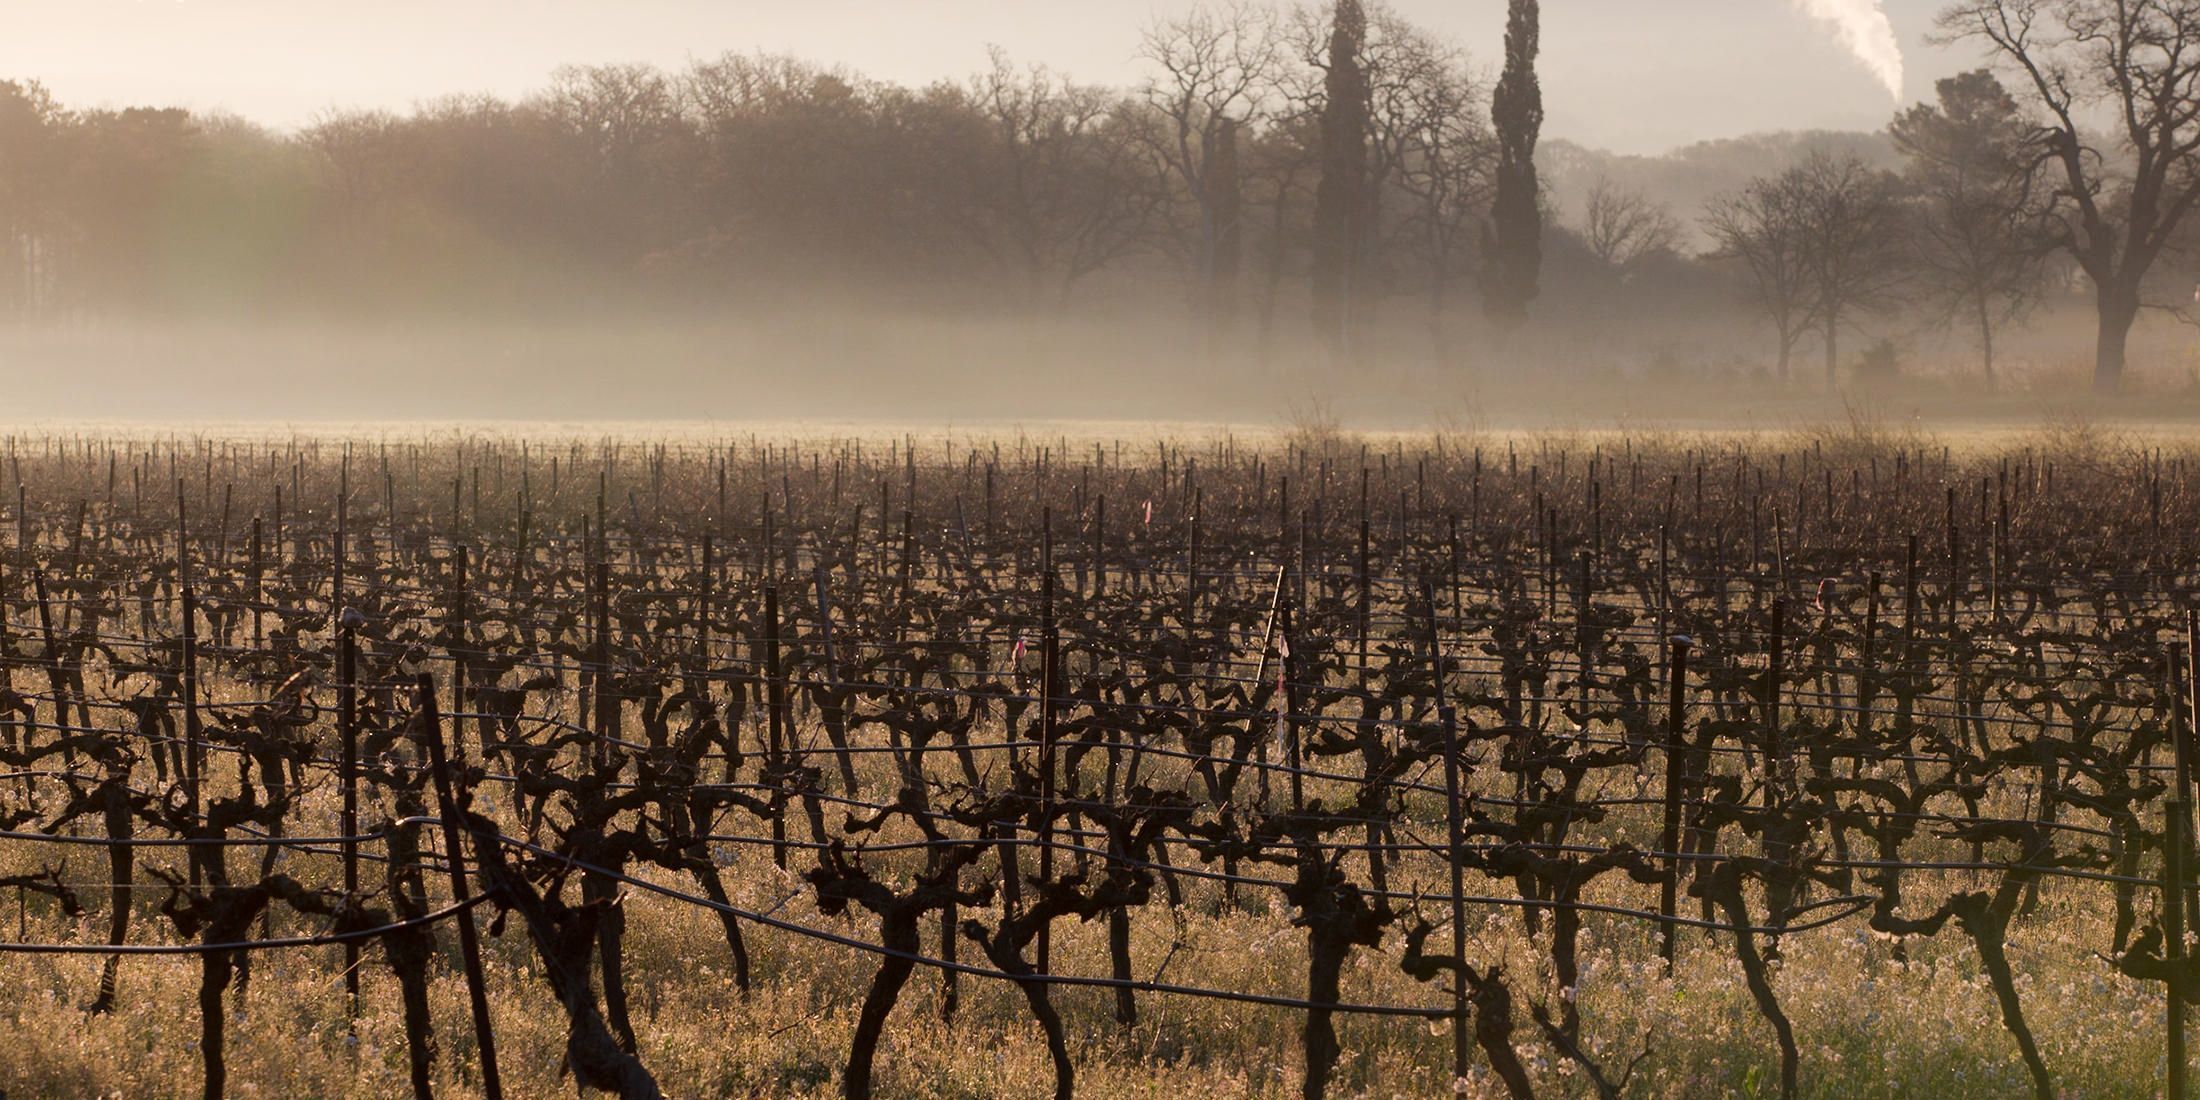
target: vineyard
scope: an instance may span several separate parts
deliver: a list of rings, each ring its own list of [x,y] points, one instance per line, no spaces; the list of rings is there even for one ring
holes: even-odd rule
[[[1771,435],[1082,438],[1011,436],[692,438],[14,436],[0,460],[0,910],[8,1095],[711,1096],[1538,1096],[2182,1095],[2191,968],[2194,629],[2200,613],[2200,455],[2070,429],[1985,444],[1857,430]]]

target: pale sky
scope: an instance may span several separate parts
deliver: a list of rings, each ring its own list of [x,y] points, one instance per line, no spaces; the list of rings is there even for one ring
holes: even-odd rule
[[[1140,27],[1155,16],[1184,10],[1186,0],[542,0],[0,0],[0,78],[35,78],[74,106],[162,105],[227,110],[276,127],[294,127],[336,106],[404,109],[421,99],[459,92],[526,94],[560,63],[649,62],[673,68],[730,50],[787,52],[910,85],[966,76],[983,64],[986,42],[999,43],[1021,61],[1043,61],[1084,81],[1131,85],[1141,76],[1135,57]],[[1832,28],[1804,13],[1805,0],[1545,0],[1541,76],[1549,115],[1544,134],[1625,152],[1655,152],[1692,141],[1789,128],[1877,129],[1897,107],[1881,80],[1848,52]],[[1933,79],[1978,63],[1975,51],[1926,44],[1940,0],[1882,0],[1906,59],[1905,101],[1930,97]],[[1480,65],[1493,70],[1501,57],[1504,0],[1391,0],[1397,10],[1467,46]],[[1868,10],[1873,0],[1834,0]]]

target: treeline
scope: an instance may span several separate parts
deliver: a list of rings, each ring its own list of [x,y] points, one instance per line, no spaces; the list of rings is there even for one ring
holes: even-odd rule
[[[972,77],[913,89],[795,58],[732,53],[672,72],[639,65],[568,67],[524,100],[454,96],[403,112],[339,111],[291,135],[171,109],[69,110],[34,83],[0,84],[0,315],[55,320],[181,310],[445,310],[457,315],[650,307],[732,309],[823,291],[920,308],[1015,313],[1106,310],[1191,321],[1213,346],[1261,357],[1319,334],[1331,354],[1353,354],[1381,340],[1458,362],[1475,354],[1493,293],[1509,327],[1539,300],[1561,310],[1594,303],[1604,319],[1727,308],[1732,289],[1696,269],[1655,225],[1577,234],[1538,204],[1532,155],[1539,105],[1516,107],[1515,219],[1504,277],[1492,284],[1488,260],[1503,152],[1492,117],[1495,75],[1463,48],[1377,4],[1221,4],[1147,26],[1138,55],[1144,78],[1132,87],[1089,86],[998,52]],[[1514,82],[1532,91],[1534,0],[1512,0],[1508,20],[1523,49]],[[1658,264],[1673,276],[1622,288]]]
[[[1942,329],[1974,344],[1988,379],[2005,330],[2042,302],[2090,291],[2101,317],[2096,376],[2113,385],[2142,305],[2187,299],[2175,255],[2187,212],[2200,198],[2200,117],[2182,91],[2200,71],[2200,4],[2106,8],[2092,0],[2039,0],[2031,33],[2011,39],[2007,2],[1963,4],[1943,17],[1947,34],[1986,44],[2018,79],[1966,73],[1892,123],[1893,162],[1848,151],[1808,156],[1686,209],[1609,178],[1579,149],[1553,149],[1569,201],[1554,205],[1552,172],[1537,173],[1536,2],[1510,0],[1499,67],[1382,7],[1341,0],[1285,9],[1237,0],[1148,26],[1135,87],[1088,86],[999,53],[973,77],[913,89],[792,58],[732,53],[673,72],[633,64],[564,68],[524,100],[459,96],[407,112],[336,112],[291,135],[176,109],[70,110],[33,82],[0,83],[0,317],[60,321],[160,311],[445,310],[457,315],[650,307],[730,309],[829,290],[920,309],[1010,313],[1108,309],[1195,320],[1210,343],[1265,357],[1288,342],[1348,358],[1381,339],[1458,363],[1486,355],[1524,322],[1578,360],[1597,339],[1645,359],[1681,348],[1700,362],[1741,354],[1785,377],[1795,356],[1816,350],[1828,376],[1895,367],[1889,338]],[[2131,50],[2102,56],[2082,29],[2130,23]],[[1733,322],[1744,308],[1767,324],[1770,347]]]
[[[1120,295],[1157,277],[1190,278],[1202,309],[1271,322],[1308,278],[1331,15],[1248,5],[1204,10],[1148,28],[1141,54],[1150,79],[1133,89],[1086,86],[994,50],[990,67],[966,80],[911,89],[794,58],[729,54],[673,73],[637,64],[565,68],[525,100],[462,96],[423,104],[409,114],[343,111],[290,135],[171,109],[69,110],[33,82],[0,83],[0,308],[18,317],[224,303],[448,304],[465,309],[553,300],[722,296],[828,283],[917,298],[1051,306],[1079,296]],[[1485,83],[1460,47],[1379,8],[1365,18],[1367,204],[1356,257],[1371,296],[1423,299],[1436,310],[1467,291],[1495,160]]]

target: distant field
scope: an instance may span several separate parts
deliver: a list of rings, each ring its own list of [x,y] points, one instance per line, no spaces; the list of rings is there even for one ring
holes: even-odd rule
[[[2029,431],[2070,418],[2178,430],[2200,423],[2200,346],[2182,325],[2156,324],[2120,396],[2095,396],[2069,325],[2007,365],[1998,391],[1982,390],[1959,347],[1919,356],[1898,383],[1824,390],[1817,365],[1798,362],[1789,381],[1772,379],[1768,365],[1724,345],[1614,358],[1586,347],[1576,356],[1562,330],[1503,350],[1436,355],[1420,342],[1370,346],[1363,361],[1342,369],[1307,345],[1235,339],[1214,347],[1189,323],[1081,314],[1039,319],[831,310],[823,304],[750,314],[656,318],[580,313],[549,319],[434,318],[123,321],[0,329],[0,360],[10,364],[7,422],[74,430],[92,416],[147,433],[188,425],[259,437],[273,424],[322,433],[335,426],[371,425],[416,437],[422,424],[487,425],[502,433],[662,438],[668,426],[693,426],[703,438],[886,432],[1045,433],[1137,439],[1220,426],[1281,429],[1328,423],[1374,432],[1780,432],[1866,420],[1882,429]]]

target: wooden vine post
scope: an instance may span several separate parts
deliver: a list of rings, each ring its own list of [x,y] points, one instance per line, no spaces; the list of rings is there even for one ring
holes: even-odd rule
[[[1055,700],[1058,657],[1058,639],[1054,611],[1054,573],[1050,507],[1043,510],[1041,552],[1041,667],[1039,686],[1038,810],[1037,814],[1038,874],[1040,883],[1052,883],[1054,866],[1053,815],[1056,790]],[[1050,922],[1039,927],[1035,949],[1036,967],[1041,974],[1050,972],[1051,926]]]
[[[461,837],[464,809],[458,798],[446,751],[432,674],[420,673],[416,682],[419,719],[430,756],[431,774],[436,793],[454,905],[462,904],[470,897]],[[471,908],[455,913],[472,1018],[481,1062],[483,1094],[490,1100],[503,1100],[477,929]]]
[[[2185,1028],[2185,931],[2184,906],[2181,902],[2187,862],[2189,804],[2181,796],[2164,801],[2164,855],[2161,897],[2164,932],[2164,954],[2166,977],[2166,1040],[2167,1086],[2165,1094],[2169,1100],[2182,1100],[2187,1094],[2187,1058]]]
[[[2184,647],[2184,692],[2176,692],[2178,705],[2172,727],[2175,791],[2164,803],[2163,876],[2161,892],[2166,980],[2165,1054],[2167,1067],[2166,1098],[2180,1100],[2188,1095],[2188,1060],[2185,1031],[2186,963],[2185,937],[2191,884],[2189,878],[2192,837],[2191,806],[2194,750],[2193,707],[2186,704],[2186,694],[2200,687],[2200,655],[2194,654],[2194,641],[2200,641],[2200,610],[2186,610]],[[2200,705],[2200,696],[2192,696],[2192,702]]]
[[[1684,730],[1687,662],[1691,641],[1686,635],[1670,638],[1668,668],[1669,691],[1664,758],[1665,776],[1660,854],[1667,864],[1660,888],[1660,955],[1670,975],[1676,959],[1678,890],[1682,872],[1681,842],[1683,801],[1688,765]]]
[[[609,551],[608,532],[599,535],[603,547],[593,568],[592,633],[592,658],[594,689],[594,711],[593,728],[594,760],[598,768],[607,767],[613,752],[612,742],[618,735],[619,701],[614,693],[610,651],[611,631],[609,605]]]
[[[469,592],[468,585],[470,550],[464,543],[452,546],[452,594],[449,605],[450,611],[448,651],[452,662],[450,694],[452,730],[450,745],[453,757],[463,765],[466,758],[464,734],[468,709],[466,698],[469,675]],[[482,759],[488,760],[486,719],[476,726]],[[454,480],[454,515],[458,504],[458,482]]]
[[[1463,1080],[1467,1077],[1469,1050],[1468,1023],[1470,1012],[1467,975],[1463,853],[1466,841],[1460,756],[1462,750],[1455,709],[1450,701],[1433,584],[1424,581],[1423,594],[1428,610],[1428,643],[1433,672],[1433,690],[1442,736],[1445,778],[1447,833],[1446,863],[1448,872],[1452,956],[1461,968],[1452,981],[1451,1041],[1453,1057],[1452,1080]]]
[[[784,726],[784,680],[781,666],[778,587],[768,583],[764,589],[764,633],[767,722],[766,770],[773,776],[771,823],[775,864],[783,870],[787,867],[786,832],[783,811],[785,778],[781,771],[786,758],[786,732]]]
[[[342,836],[342,867],[344,890],[348,900],[359,896],[357,666],[356,615],[339,612],[338,633],[339,714],[341,806],[338,830]],[[360,946],[355,939],[344,943],[345,985],[350,1015],[355,1021],[362,1011],[359,976]]]
[[[186,583],[181,589],[182,643],[180,682],[185,718],[186,752],[184,762],[187,814],[195,835],[203,826],[201,780],[203,763],[202,730],[197,704],[196,633],[197,601],[194,587]],[[191,886],[195,889],[202,880],[204,856],[200,845],[192,845],[188,859]]]

